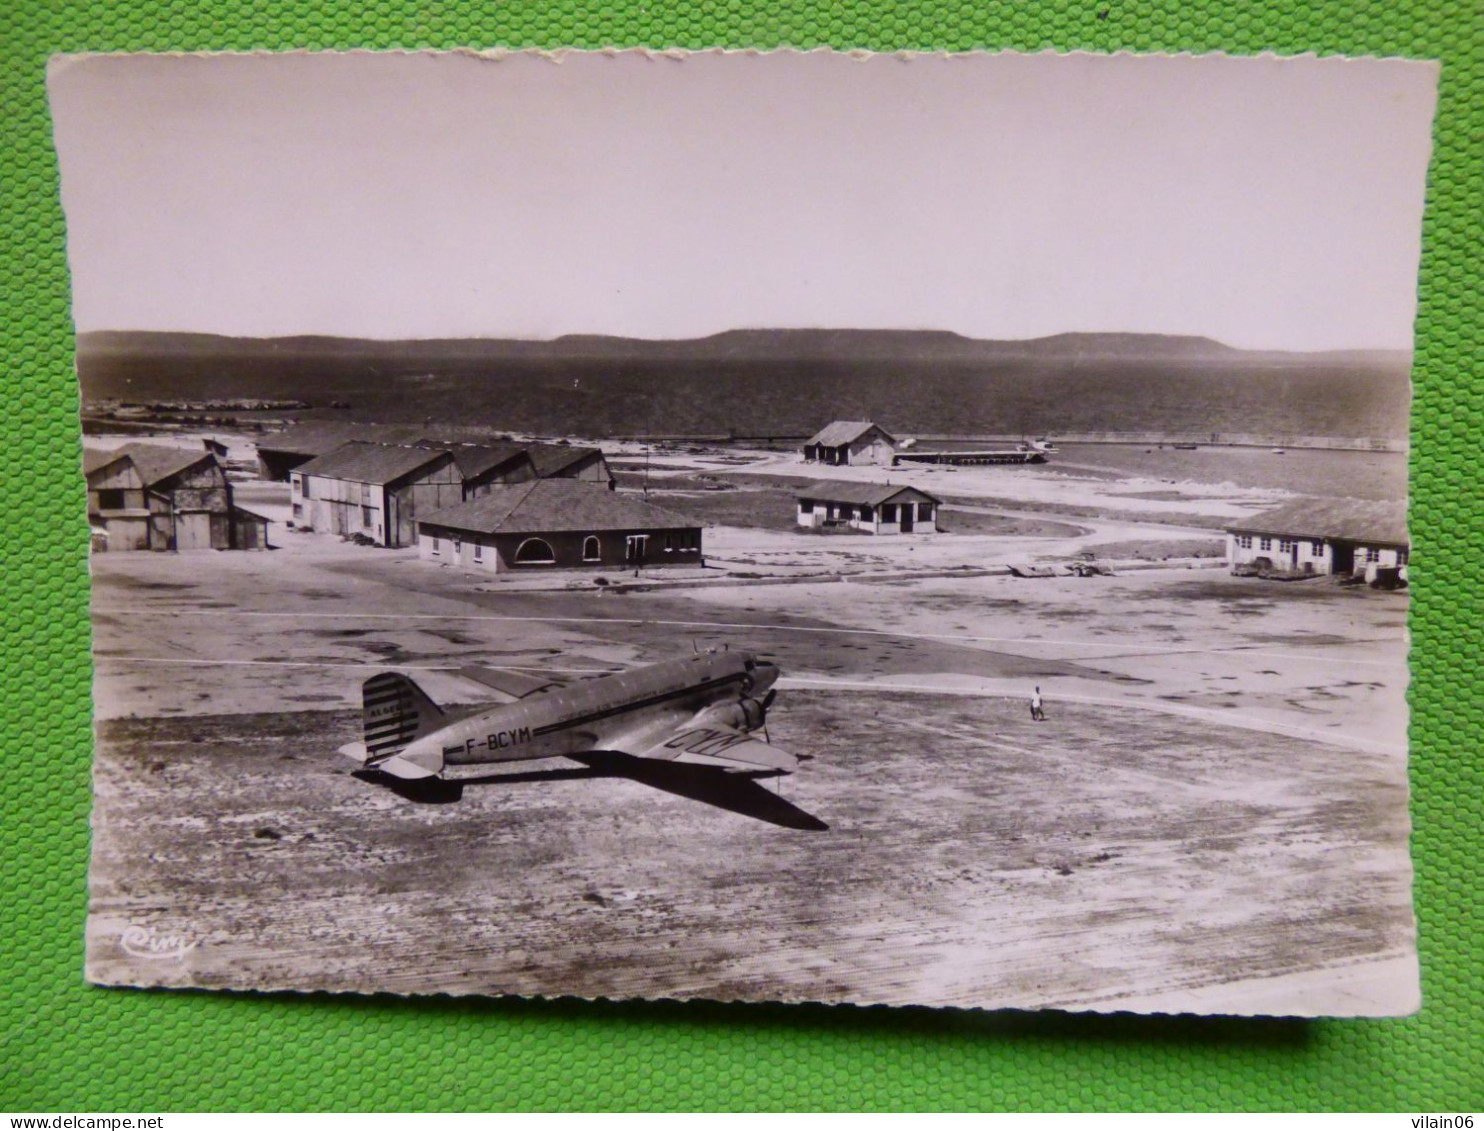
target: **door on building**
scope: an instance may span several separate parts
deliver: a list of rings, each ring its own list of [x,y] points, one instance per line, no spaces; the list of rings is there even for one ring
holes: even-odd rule
[[[212,549],[210,514],[206,512],[178,512],[176,516],[176,550]]]
[[[1355,561],[1355,548],[1353,544],[1337,542],[1332,544],[1332,572],[1337,575],[1354,573]]]
[[[907,502],[899,505],[900,521],[900,529],[902,533],[913,533],[916,507],[914,503]]]
[[[625,561],[630,564],[639,565],[645,560],[646,551],[647,535],[629,535],[626,540],[626,546]]]

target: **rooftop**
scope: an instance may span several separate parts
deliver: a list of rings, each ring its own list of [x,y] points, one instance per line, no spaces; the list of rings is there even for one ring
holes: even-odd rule
[[[841,502],[868,505],[880,505],[891,501],[901,495],[909,493],[935,503],[942,502],[929,493],[907,485],[878,484],[838,480],[820,480],[806,488],[799,488],[794,492],[798,498],[830,502]]]
[[[482,533],[529,533],[618,529],[654,529],[695,528],[701,524],[695,519],[665,511],[634,494],[612,491],[605,485],[576,480],[555,478],[493,488],[489,493],[420,518],[419,523]]]
[[[379,484],[388,484],[411,474],[436,461],[450,457],[446,449],[353,441],[341,445],[328,454],[316,457],[295,470],[300,474]]]
[[[834,447],[852,443],[870,430],[879,426],[870,421],[836,421],[831,423],[807,441],[809,445],[822,444],[826,446]],[[895,442],[895,440],[884,428],[880,430]]]
[[[1406,503],[1374,500],[1309,498],[1299,500],[1240,521],[1229,523],[1225,529],[1238,533],[1257,533],[1304,538],[1333,538],[1348,541],[1409,545],[1406,523]]]
[[[596,456],[600,458],[603,454],[599,448],[533,442],[525,446],[540,478],[554,477],[574,464]]]
[[[84,452],[84,471],[87,476],[123,458],[129,459],[147,487],[162,481],[205,460],[216,461],[214,454],[201,448],[187,449],[140,443],[128,443],[112,450],[89,449]]]
[[[475,479],[498,467],[513,462],[522,462],[528,459],[527,446],[516,442],[472,443],[426,438],[416,440],[416,446],[429,449],[446,450],[452,454],[461,476],[466,480]]]

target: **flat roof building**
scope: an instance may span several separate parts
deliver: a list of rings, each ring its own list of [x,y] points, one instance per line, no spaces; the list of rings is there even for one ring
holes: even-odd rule
[[[797,492],[797,522],[799,526],[812,529],[845,527],[872,534],[938,533],[937,512],[941,502],[936,497],[914,487],[826,480],[822,480]]]
[[[420,518],[418,526],[419,557],[427,561],[493,572],[565,569],[631,569],[704,564],[701,526],[691,518],[670,513],[636,495],[609,490],[605,485],[576,479],[553,478],[494,488],[482,495]]]

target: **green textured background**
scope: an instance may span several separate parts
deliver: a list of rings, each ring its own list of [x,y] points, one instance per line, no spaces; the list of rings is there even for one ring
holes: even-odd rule
[[[1484,535],[1479,499],[1484,438],[1479,263],[1484,186],[1484,2],[1256,4],[1218,2],[926,3],[613,0],[599,5],[468,2],[49,3],[0,0],[0,180],[5,410],[0,425],[0,559],[4,564],[4,707],[0,788],[0,1110],[1031,1108],[1480,1110],[1484,1092],[1480,749],[1484,742],[1478,650],[1484,638],[1478,547]],[[798,1007],[228,995],[100,990],[82,983],[90,745],[85,502],[81,477],[63,228],[44,92],[45,59],[59,51],[443,47],[466,46],[774,46],[961,50],[983,48],[1408,55],[1444,61],[1423,255],[1413,426],[1413,819],[1425,1005],[1419,1017],[1394,1022],[1250,1021]]]

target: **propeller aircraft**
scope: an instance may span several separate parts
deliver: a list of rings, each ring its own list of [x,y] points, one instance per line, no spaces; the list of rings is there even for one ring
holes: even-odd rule
[[[747,653],[711,651],[571,684],[487,668],[463,668],[457,673],[502,694],[504,701],[461,710],[443,710],[410,677],[394,672],[379,673],[363,683],[363,740],[339,749],[363,769],[405,780],[440,778],[448,767],[566,757],[581,761],[589,754],[612,752],[643,760],[692,764],[757,777],[794,772],[800,758],[752,735],[760,730],[766,739],[766,714],[776,695],[777,665]]]

